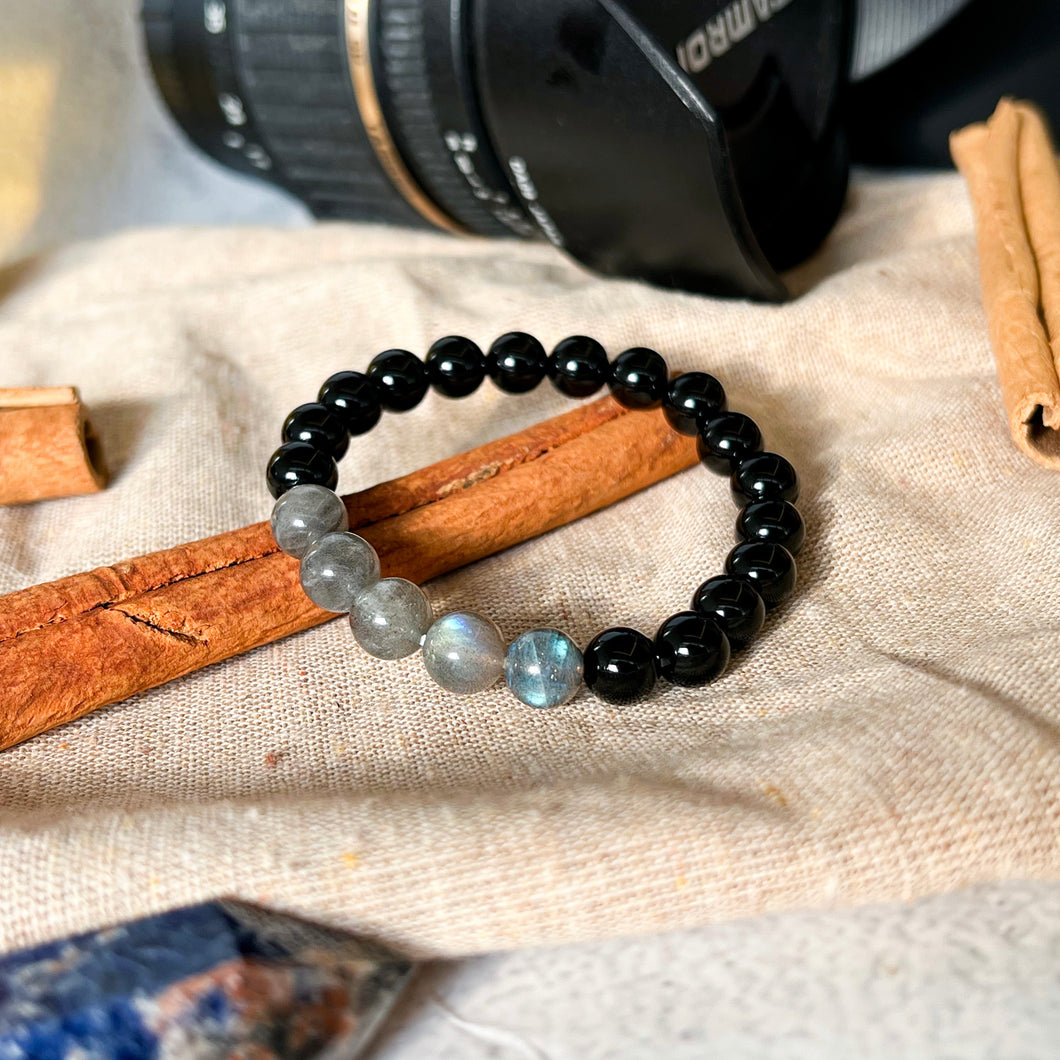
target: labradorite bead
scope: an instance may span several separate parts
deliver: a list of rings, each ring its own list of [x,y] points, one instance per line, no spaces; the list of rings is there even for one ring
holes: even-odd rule
[[[726,575],[709,578],[698,588],[692,600],[693,610],[714,620],[721,628],[734,648],[742,647],[749,643],[762,627],[766,616],[765,603],[754,587],[744,579]]]
[[[719,474],[731,475],[738,461],[762,449],[762,437],[759,429],[751,418],[739,412],[725,412],[706,421],[701,427],[697,443],[697,452],[702,463],[711,470]]]
[[[793,593],[797,578],[796,562],[790,552],[780,545],[757,541],[737,545],[728,555],[725,566],[727,573],[748,579],[762,597],[768,610],[776,607]]]
[[[318,402],[303,404],[297,407],[287,416],[282,429],[282,441],[287,442],[299,441],[307,443],[328,454],[338,462],[348,449],[349,434],[342,420],[324,405]]]
[[[288,442],[280,446],[270,457],[267,467],[267,484],[272,496],[278,498],[287,491],[300,484],[317,484],[333,490],[338,483],[338,468],[331,456],[304,442]]]
[[[485,376],[485,358],[479,346],[468,338],[460,336],[446,336],[434,342],[426,354],[425,363],[428,379],[435,391],[448,398],[460,398],[471,394],[480,386]]]
[[[486,359],[486,370],[497,387],[508,393],[525,393],[535,388],[541,381],[546,373],[547,357],[544,349],[539,341],[531,335],[520,332],[511,332],[501,336],[492,343]]]
[[[356,597],[349,619],[352,631],[358,644],[371,655],[384,659],[400,659],[412,654],[419,649],[422,641],[433,620],[433,613],[428,600],[420,587],[405,579],[392,577],[380,580],[362,590]]]
[[[686,372],[671,380],[663,404],[664,414],[673,429],[685,435],[694,436],[708,419],[726,410],[726,395],[720,382],[708,373],[700,372]]]
[[[488,619],[474,612],[452,612],[441,617],[428,629],[423,645],[423,657],[425,666],[432,679],[444,689],[459,694],[469,694],[485,690],[494,684],[503,675],[506,650],[506,645],[498,627]]]
[[[748,456],[737,463],[730,482],[733,498],[738,507],[760,500],[783,500],[794,503],[798,499],[799,489],[797,474],[789,461],[775,453],[763,452]]]
[[[612,396],[623,406],[632,409],[652,409],[660,407],[667,392],[668,371],[665,359],[657,352],[647,347],[635,347],[625,351],[617,356],[611,366],[609,384]]]
[[[765,500],[749,504],[743,508],[737,518],[735,530],[737,542],[748,541],[761,541],[784,546],[794,557],[798,554],[804,542],[805,530],[803,519],[794,505],[782,500]]]
[[[725,670],[730,658],[730,645],[719,625],[712,619],[692,611],[683,611],[672,616],[664,622],[658,631],[655,640],[657,663],[660,675],[675,684],[690,687],[702,685],[716,678]]]
[[[552,385],[560,392],[572,398],[583,398],[594,394],[608,381],[609,365],[605,348],[591,337],[575,335],[561,341],[548,358],[547,373]]]
[[[656,662],[653,641],[638,631],[627,627],[613,627],[603,631],[590,642],[584,654],[584,679],[593,694],[606,702],[617,704],[627,704],[647,695],[652,689],[656,680]]]
[[[281,496],[274,506],[271,518],[271,527],[274,538],[282,551],[300,559],[325,534],[344,531],[348,526],[347,510],[341,499],[331,490],[323,486],[312,484],[303,484],[294,487]]]
[[[516,638],[509,647],[505,661],[505,678],[510,689],[519,700],[531,707],[548,708],[563,704],[573,698],[581,684],[583,675],[583,656],[575,643],[566,635],[556,629],[546,628],[527,631]]]
[[[428,387],[427,371],[423,363],[409,351],[398,349],[390,349],[379,354],[370,362],[366,374],[378,390],[382,406],[390,411],[399,412],[407,411],[417,406],[426,394]]]
[[[305,555],[301,561],[300,578],[303,589],[312,602],[329,611],[340,612],[350,611],[358,594],[379,579],[380,571],[379,559],[373,547],[362,538],[351,532],[325,534]]]

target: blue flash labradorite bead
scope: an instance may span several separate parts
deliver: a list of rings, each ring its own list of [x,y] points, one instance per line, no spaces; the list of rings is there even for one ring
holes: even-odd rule
[[[481,384],[485,376],[485,358],[477,344],[463,336],[447,336],[436,341],[429,349],[425,361],[428,380],[435,391],[448,398],[459,398],[472,394]]]
[[[731,475],[737,462],[762,448],[762,438],[760,430],[751,418],[739,412],[726,412],[710,419],[701,428],[697,441],[697,451],[701,462],[711,470],[719,474]]]
[[[318,401],[341,419],[349,434],[357,436],[368,432],[379,422],[382,409],[378,390],[369,378],[361,372],[343,371],[330,376],[322,386],[318,395]]]
[[[344,423],[322,403],[307,403],[296,407],[287,417],[282,428],[282,441],[287,442],[298,441],[307,443],[332,456],[336,461],[341,459],[348,447],[349,435]]]
[[[334,460],[331,456],[304,442],[289,442],[280,446],[271,456],[267,466],[267,485],[273,497],[278,498],[292,487],[303,484],[318,484],[334,491],[338,481],[338,470]]]
[[[583,678],[583,657],[581,652],[569,637],[558,630],[548,628],[527,631],[516,638],[508,648],[505,663],[505,679],[513,694],[524,703],[534,708],[551,708],[567,702],[577,693]]]
[[[803,519],[794,505],[782,500],[766,500],[749,504],[743,508],[737,518],[735,530],[737,543],[745,541],[760,541],[783,546],[794,556],[798,554],[804,542],[805,530]]]
[[[589,643],[584,654],[584,680],[593,694],[606,702],[620,705],[630,703],[648,694],[654,686],[656,679],[656,661],[654,644],[648,637],[636,630],[626,627],[613,627],[600,633]]]
[[[714,620],[726,635],[732,647],[744,647],[762,629],[766,615],[765,603],[753,586],[745,579],[729,576],[717,576],[707,580],[697,589],[692,601],[693,610]]]
[[[457,694],[472,694],[489,688],[503,675],[506,655],[505,641],[497,626],[487,618],[474,612],[451,612],[436,620],[427,631],[422,648],[424,665],[428,673],[439,686]]]
[[[501,336],[492,343],[486,359],[486,370],[497,387],[508,393],[525,393],[535,388],[545,376],[547,364],[547,356],[541,343],[531,335],[519,332],[511,332]]]
[[[657,664],[660,675],[675,684],[690,687],[702,685],[716,678],[725,670],[730,658],[730,646],[726,636],[716,621],[693,611],[684,611],[673,615],[663,623],[656,634],[655,645]]]
[[[738,545],[729,553],[724,566],[728,574],[748,579],[762,597],[768,610],[776,607],[792,593],[796,584],[797,572],[796,563],[792,555],[782,546],[765,542],[750,542]]]
[[[727,399],[721,383],[711,375],[701,372],[687,372],[670,381],[663,405],[664,413],[672,428],[680,433],[690,436],[697,435],[702,425],[711,418],[725,411],[727,407]]]
[[[646,347],[634,347],[618,355],[611,366],[609,384],[612,395],[622,406],[632,409],[652,409],[660,406],[667,393],[668,373],[666,362],[660,354]]]
[[[608,381],[609,367],[606,352],[601,344],[592,338],[578,335],[566,338],[557,345],[548,359],[547,374],[553,386],[560,392],[572,398],[584,398],[597,392]]]
[[[382,407],[395,412],[409,411],[420,403],[428,389],[427,369],[418,358],[408,351],[400,349],[390,349],[379,354],[368,364],[367,375],[378,390]]]
[[[798,479],[794,468],[785,458],[774,453],[762,452],[745,457],[736,464],[730,482],[733,498],[738,507],[760,500],[783,500],[794,503],[798,498],[799,492]]]

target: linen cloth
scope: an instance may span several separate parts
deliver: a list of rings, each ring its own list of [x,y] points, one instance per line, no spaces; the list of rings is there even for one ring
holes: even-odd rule
[[[68,249],[11,272],[0,311],[0,365],[6,385],[79,384],[119,475],[105,494],[0,511],[0,586],[4,591],[263,519],[270,509],[262,472],[284,414],[338,368],[359,368],[388,345],[422,351],[441,333],[467,333],[480,342],[520,327],[551,343],[574,331],[597,335],[612,353],[634,343],[659,347],[674,368],[711,370],[801,473],[808,533],[797,594],[721,681],[698,691],[664,687],[633,707],[609,707],[586,694],[550,713],[523,708],[502,688],[460,699],[434,689],[418,658],[383,664],[360,653],[340,620],[142,695],[0,755],[0,949],[223,893],[350,926],[415,953],[447,955],[695,925],[774,910],[906,899],[993,879],[1058,876],[1058,628],[1046,602],[1059,574],[1057,478],[1019,455],[1008,440],[979,302],[970,212],[957,177],[861,180],[830,243],[790,280],[803,297],[780,308],[714,300],[589,276],[548,247],[469,241],[334,224],[303,231],[231,229],[136,232]],[[605,625],[630,624],[649,632],[723,564],[735,514],[725,481],[695,468],[617,506],[427,586],[436,609],[480,608],[510,636],[535,625],[558,625],[583,644]],[[434,396],[353,443],[341,469],[343,491],[366,486],[562,410],[568,403],[548,389],[514,398],[487,386],[456,405]]]

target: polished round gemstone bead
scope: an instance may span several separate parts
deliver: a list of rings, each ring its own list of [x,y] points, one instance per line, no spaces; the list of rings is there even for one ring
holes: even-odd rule
[[[715,621],[726,635],[733,648],[745,647],[762,628],[766,615],[765,603],[750,582],[744,579],[720,574],[707,580],[697,590],[692,599],[693,610]]]
[[[479,346],[469,339],[461,336],[447,336],[433,343],[424,359],[429,382],[435,391],[449,398],[459,398],[472,394],[481,384],[485,376],[485,358]]]
[[[574,697],[582,682],[583,672],[583,656],[576,644],[566,635],[556,629],[546,628],[527,631],[516,638],[508,648],[505,663],[505,680],[516,698],[529,706],[537,708],[551,708],[567,702]]]
[[[760,541],[783,546],[794,556],[798,555],[805,539],[805,529],[803,519],[794,505],[782,500],[765,500],[749,504],[741,510],[736,522],[736,542]]]
[[[349,441],[349,434],[342,420],[324,405],[318,402],[299,405],[288,415],[283,425],[282,438],[284,442],[298,441],[307,443],[328,454],[337,461],[345,454]]]
[[[328,378],[319,391],[318,400],[342,420],[348,433],[355,436],[367,433],[379,422],[382,409],[378,390],[373,382],[364,374],[356,371],[341,371]]]
[[[673,429],[685,435],[695,436],[706,421],[726,411],[727,399],[721,383],[713,376],[703,372],[686,372],[670,381],[663,404],[664,414]]]
[[[383,407],[394,412],[408,411],[420,403],[428,389],[428,380],[425,366],[418,358],[408,351],[400,349],[390,349],[375,356],[368,366],[367,375],[377,388]]]
[[[377,581],[363,589],[356,596],[349,619],[353,634],[358,644],[372,656],[389,660],[404,658],[418,650],[426,633],[433,621],[433,613],[429,601],[419,586],[405,579],[392,577]]]
[[[350,611],[358,594],[379,579],[380,569],[378,557],[373,547],[366,540],[351,532],[325,534],[301,559],[300,578],[303,589],[311,601],[326,610],[337,612]]]
[[[560,393],[573,398],[582,398],[595,394],[609,379],[609,365],[605,349],[598,341],[585,336],[575,335],[561,341],[548,358],[547,373],[552,384]]]
[[[325,534],[345,531],[348,526],[347,511],[341,499],[331,490],[323,486],[312,484],[301,484],[287,491],[275,503],[270,521],[273,536],[282,551],[299,559]]]
[[[656,682],[656,660],[654,643],[648,637],[636,630],[625,627],[615,627],[603,631],[590,642],[584,654],[584,677],[586,685],[599,698],[612,704],[624,704],[632,702],[648,694]]]
[[[730,475],[734,469],[736,462],[761,449],[762,441],[760,430],[751,418],[739,412],[726,412],[708,420],[701,428],[697,441],[697,452],[702,463],[716,473]]]
[[[792,465],[783,457],[767,451],[747,456],[736,463],[730,482],[733,498],[738,507],[760,500],[783,500],[793,502],[797,500],[799,493],[798,478]]]
[[[333,491],[338,481],[338,470],[334,460],[331,456],[304,442],[288,442],[280,446],[270,457],[267,467],[267,485],[272,496],[278,498],[289,489],[302,484],[317,484]]]
[[[765,602],[767,609],[775,608],[792,593],[795,587],[797,575],[796,561],[784,546],[765,542],[750,542],[738,545],[730,552],[726,560],[725,569],[729,574],[748,579],[755,587]]]
[[[440,687],[457,694],[469,694],[482,691],[493,685],[503,675],[506,652],[505,642],[497,626],[485,617],[473,612],[452,612],[436,620],[427,632],[423,644],[423,660],[428,673]]]
[[[658,670],[661,676],[675,684],[689,687],[702,685],[716,678],[726,669],[730,656],[730,646],[727,638],[716,621],[693,611],[683,611],[672,616],[663,623],[656,634],[655,645]]]
[[[659,407],[666,395],[668,384],[668,370],[665,360],[658,352],[645,347],[635,347],[625,351],[617,356],[611,366],[609,384],[612,396],[623,406],[632,409],[651,409]]]
[[[512,332],[501,336],[492,343],[486,359],[486,370],[495,384],[502,390],[509,393],[523,393],[534,389],[544,377],[547,365],[545,350],[537,339],[526,333]]]

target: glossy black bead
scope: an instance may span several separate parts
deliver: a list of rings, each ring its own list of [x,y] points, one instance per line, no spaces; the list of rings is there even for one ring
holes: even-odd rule
[[[762,438],[760,430],[751,418],[739,412],[726,412],[708,420],[701,428],[697,441],[697,450],[701,462],[711,470],[720,474],[731,474],[738,461],[762,448]]]
[[[330,376],[322,386],[318,395],[318,401],[340,418],[350,435],[360,435],[368,432],[379,422],[382,409],[379,393],[374,383],[365,374],[355,371],[343,371]]]
[[[631,409],[650,409],[659,407],[666,395],[668,384],[668,370],[664,358],[656,351],[643,347],[634,347],[619,354],[611,365],[609,383],[612,395],[622,405]]]
[[[741,510],[736,522],[736,542],[760,541],[783,546],[794,556],[798,554],[804,542],[805,530],[803,519],[797,509],[791,504],[782,500],[768,500],[751,503]]]
[[[594,394],[608,381],[609,367],[606,351],[600,343],[589,337],[577,335],[561,340],[547,360],[547,374],[553,386],[560,392],[573,398],[583,398]]]
[[[670,381],[663,404],[664,413],[672,428],[680,433],[691,436],[697,435],[701,427],[710,419],[727,410],[727,399],[721,383],[711,375],[701,372],[686,372]]]
[[[339,461],[348,449],[349,434],[343,422],[322,403],[307,403],[296,407],[287,417],[282,428],[282,441],[287,442],[300,441],[311,445]]]
[[[427,391],[428,383],[426,368],[418,358],[407,350],[391,349],[378,354],[370,363],[367,370],[368,377],[377,387],[383,407],[395,412],[409,411],[420,403]]]
[[[615,627],[603,631],[592,640],[584,652],[584,679],[587,686],[597,697],[609,703],[620,704],[630,703],[650,692],[656,681],[656,661],[655,648],[651,640],[642,633],[628,627]]]
[[[793,502],[797,500],[799,493],[798,476],[789,461],[774,453],[763,452],[753,454],[739,461],[735,466],[730,483],[734,501],[739,508],[753,501],[778,499]]]
[[[486,358],[486,370],[492,380],[499,389],[514,394],[527,392],[535,388],[545,376],[547,365],[547,356],[541,343],[531,335],[520,332],[511,332],[501,336],[493,342]]]
[[[761,630],[766,616],[766,608],[763,599],[749,582],[741,578],[719,575],[704,582],[696,591],[692,600],[692,609],[717,622],[734,648],[743,647]]]
[[[656,634],[655,643],[657,666],[660,675],[675,684],[692,687],[704,684],[719,676],[726,669],[730,656],[730,644],[717,621],[690,610],[677,613],[663,623]]]
[[[793,592],[796,583],[797,569],[794,557],[783,546],[765,542],[749,542],[735,546],[726,559],[725,569],[728,574],[748,579],[762,597],[768,609],[775,608]]]
[[[459,336],[448,336],[435,341],[426,354],[425,363],[429,383],[438,393],[450,398],[460,398],[471,394],[480,386],[485,376],[485,358],[479,346],[469,339]]]
[[[334,459],[314,446],[304,442],[297,441],[284,443],[270,457],[267,467],[267,484],[272,496],[277,498],[294,486],[304,484],[318,484],[334,490],[338,481],[338,471]]]

